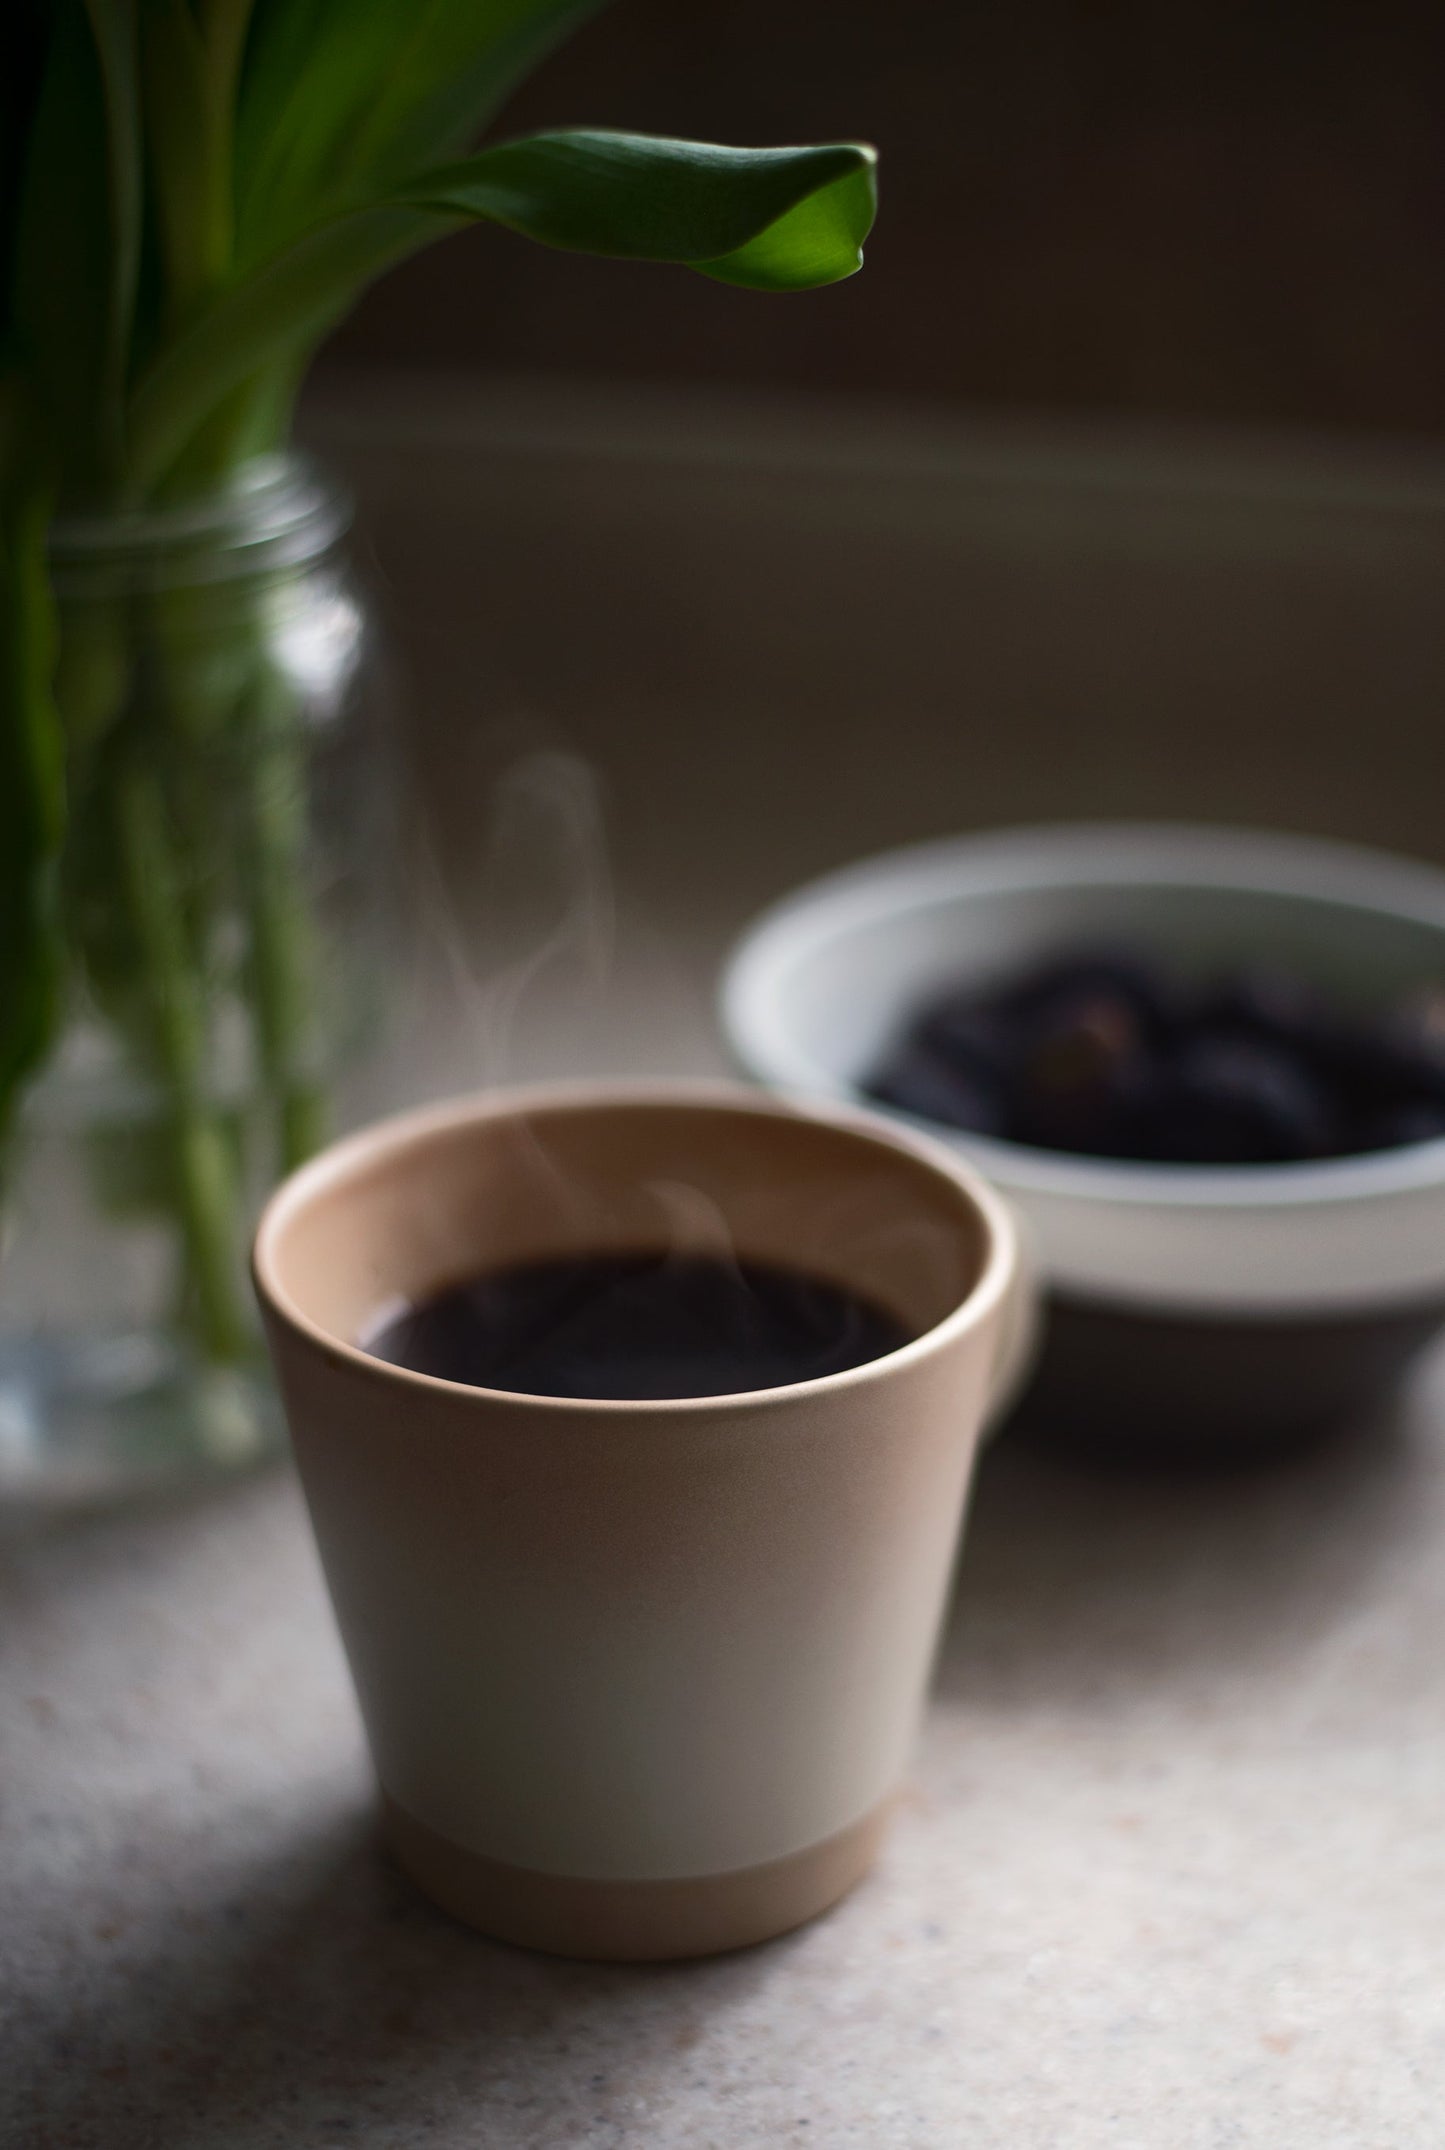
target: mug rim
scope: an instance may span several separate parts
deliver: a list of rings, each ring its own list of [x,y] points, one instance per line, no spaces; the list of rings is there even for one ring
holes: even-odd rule
[[[977,1169],[930,1136],[893,1124],[862,1106],[829,1103],[718,1079],[634,1080],[601,1077],[497,1087],[384,1116],[332,1143],[278,1183],[263,1207],[253,1240],[250,1264],[253,1288],[264,1311],[329,1360],[388,1386],[584,1418],[774,1409],[795,1399],[822,1395],[887,1377],[890,1371],[932,1356],[986,1321],[1004,1301],[1022,1263],[1019,1231],[1007,1204]],[[946,1315],[907,1343],[853,1367],[791,1383],[705,1396],[637,1399],[556,1397],[458,1382],[384,1360],[317,1322],[282,1285],[277,1272],[280,1241],[294,1217],[382,1154],[396,1153],[437,1133],[527,1113],[607,1111],[648,1106],[738,1112],[762,1118],[821,1124],[922,1164],[968,1199],[987,1234],[984,1258],[974,1282]]]

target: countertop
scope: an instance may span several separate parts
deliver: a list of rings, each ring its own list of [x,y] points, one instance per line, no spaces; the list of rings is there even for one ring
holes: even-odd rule
[[[1102,1474],[1003,1440],[983,1463],[930,1712],[902,1807],[878,1871],[834,1913],[793,1937],[724,1960],[641,1971],[559,1963],[489,1944],[430,1909],[379,1851],[363,1742],[294,1480],[287,1469],[145,1510],[9,1525],[0,1536],[0,2004],[0,2143],[37,2150],[741,2150],[746,2144],[929,2150],[1439,2150],[1445,2035],[1440,1943],[1445,1878],[1445,1358],[1435,1358],[1396,1415],[1292,1463],[1209,1475]],[[1437,600],[1443,496],[1386,468],[1295,467],[1283,489],[1224,478],[1217,455],[1142,476],[1123,450],[1085,465],[1016,441],[909,465],[855,438],[851,461],[701,449],[581,451],[575,430],[429,417],[422,436],[364,401],[317,423],[359,490],[366,546],[418,684],[421,797],[433,796],[432,862],[416,881],[430,1014],[353,1107],[512,1072],[720,1068],[708,1005],[717,953],[754,904],[790,879],[874,843],[1025,809],[1171,812],[1192,782],[1199,806],[1429,846],[1420,794],[1442,677]],[[966,707],[987,767],[966,809],[940,785],[941,760],[964,776],[970,749],[950,736],[926,766],[809,770],[825,703],[856,750],[872,690],[847,649],[804,662],[830,601],[854,632],[825,551],[855,559],[838,487],[870,544],[913,550],[873,628],[908,650],[910,708]],[[1122,669],[1127,590],[1142,573],[1156,596],[1138,663],[1158,685],[1166,625],[1189,710],[1141,774],[1149,699]],[[807,514],[820,551],[747,642],[739,596],[780,518]],[[1111,657],[1068,670],[1055,637],[1025,631],[1037,578],[1062,587],[1069,546],[1081,573],[1118,582],[1118,620],[1094,591],[1057,628]],[[653,643],[616,677],[614,520],[625,513],[647,566]],[[435,776],[484,682],[495,688],[485,799],[440,798]],[[1193,721],[1206,647],[1226,729],[1249,730],[1240,700],[1274,682],[1253,783]],[[980,625],[920,653],[919,546],[979,598]],[[1007,592],[1029,693],[1011,675],[1002,727],[971,670]],[[1291,739],[1314,694],[1320,746],[1290,814],[1280,810]],[[677,558],[678,491],[689,469],[710,504],[691,567]],[[515,826],[545,885],[519,910],[500,904]],[[545,649],[536,634],[542,561],[578,603]],[[1371,751],[1350,759],[1350,680],[1374,682]],[[1094,744],[1054,769],[1039,742],[1066,740],[1070,693]],[[495,520],[510,500],[522,531],[501,574]],[[1252,593],[1222,640],[1217,607],[1231,588]],[[1297,609],[1271,627],[1270,574]],[[789,690],[800,713],[790,749],[777,734]],[[1039,506],[1052,469],[1069,498]]]
[[[286,1473],[158,1513],[71,1526],[10,1554],[4,1587],[3,1973],[7,2014],[0,2139],[19,2150],[462,2150],[737,2150],[751,2144],[933,2150],[1438,2150],[1445,2005],[1440,1969],[1445,1773],[1445,1381],[1436,1375],[1398,1423],[1286,1468],[1205,1480],[1101,1478],[1001,1447],[984,1466],[931,1711],[904,1805],[878,1871],[833,1914],[787,1940],[697,1966],[636,1970],[555,1963],[487,1943],[431,1910],[377,1850],[366,1757],[295,1484]]]

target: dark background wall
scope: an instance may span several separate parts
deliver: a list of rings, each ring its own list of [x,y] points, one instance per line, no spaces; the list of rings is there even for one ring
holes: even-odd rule
[[[684,0],[618,0],[547,63],[506,114],[504,131],[583,121],[755,143],[865,134],[883,151],[884,205],[864,276],[825,294],[782,300],[724,291],[684,272],[552,255],[494,230],[470,232],[399,270],[371,296],[333,346],[333,362],[522,370],[840,390],[998,406],[1412,431],[1445,425],[1445,6],[1365,0],[1123,0],[737,0],[700,9]]]

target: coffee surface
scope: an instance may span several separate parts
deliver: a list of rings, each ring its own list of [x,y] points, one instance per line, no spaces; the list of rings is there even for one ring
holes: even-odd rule
[[[762,1263],[667,1253],[629,1253],[546,1260],[479,1275],[456,1284],[383,1321],[361,1339],[364,1349],[389,1363],[455,1382],[527,1394],[571,1399],[658,1400],[733,1394],[798,1383],[863,1364],[908,1343],[912,1333],[889,1312],[867,1299],[800,1271]]]

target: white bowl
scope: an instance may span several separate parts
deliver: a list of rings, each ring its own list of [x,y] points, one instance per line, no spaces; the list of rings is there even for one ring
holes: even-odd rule
[[[751,1074],[781,1090],[867,1102],[863,1085],[910,1012],[945,983],[1003,977],[1066,944],[1107,939],[1138,941],[1186,973],[1241,959],[1277,959],[1349,1004],[1384,1004],[1417,985],[1445,978],[1445,873],[1366,850],[1286,835],[1180,826],[1082,824],[991,833],[897,851],[819,881],[766,912],[736,948],[723,981],[722,1018],[734,1055]],[[1445,1317],[1445,1140],[1318,1163],[1220,1168],[1076,1158],[932,1126],[1013,1198],[1028,1222],[1066,1332],[1079,1312],[1129,1318],[1126,1332],[1092,1323],[1085,1358],[1140,1353],[1181,1374],[1181,1342],[1243,1337],[1260,1393],[1243,1396],[1236,1376],[1200,1403],[1255,1428],[1361,1408],[1397,1375]],[[1168,1402],[1151,1375],[1135,1403],[1200,1428],[1184,1397]],[[1101,1432],[1122,1367],[1082,1409]],[[1295,1343],[1278,1366],[1260,1346]],[[1084,1383],[1099,1388],[1097,1363]]]

